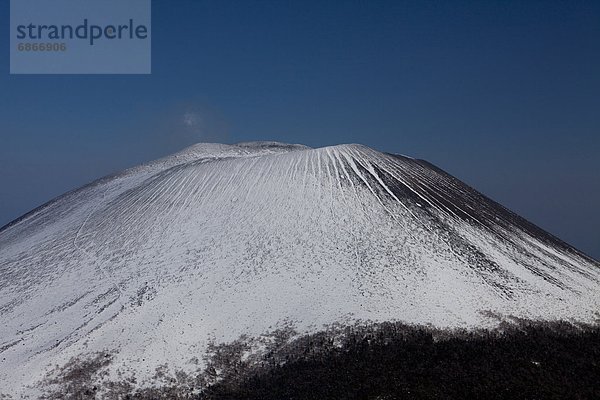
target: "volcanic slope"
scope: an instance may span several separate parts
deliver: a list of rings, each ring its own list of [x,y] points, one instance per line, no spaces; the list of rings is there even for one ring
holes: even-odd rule
[[[198,144],[168,157],[99,180],[49,202],[0,230],[0,393],[21,394],[33,389],[55,365],[63,365],[71,358],[106,350],[115,355],[109,373],[135,374],[138,385],[150,385],[157,367],[165,364],[185,371],[190,354],[202,355],[209,343],[229,342],[244,334],[254,336],[290,323],[300,332],[312,332],[332,323],[349,324],[359,321],[398,321],[442,327],[494,327],[502,317],[593,322],[599,318],[600,294],[600,264],[425,161],[379,152],[361,145],[342,145],[317,149],[271,142],[253,142],[234,145]]]

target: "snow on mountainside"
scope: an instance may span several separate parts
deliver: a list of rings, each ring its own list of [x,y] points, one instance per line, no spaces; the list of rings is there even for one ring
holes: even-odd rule
[[[600,264],[545,232],[425,161],[382,153],[360,145],[342,145],[317,149],[271,142],[253,142],[234,145],[198,144],[168,157],[106,177],[51,201],[0,229],[0,392],[14,395],[31,392],[53,366],[65,364],[71,357],[99,351],[115,351],[111,373],[135,374],[139,385],[149,384],[157,366],[165,363],[184,370],[190,354],[202,354],[209,341],[226,342],[245,334],[258,335],[288,322],[304,333],[318,329],[326,324],[364,320],[431,324],[440,327],[489,327],[499,322],[489,315],[594,322],[600,315]]]

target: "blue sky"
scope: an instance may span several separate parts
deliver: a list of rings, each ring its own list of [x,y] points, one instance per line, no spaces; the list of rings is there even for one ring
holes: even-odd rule
[[[154,0],[152,4],[152,75],[9,75],[9,36],[0,39],[0,52],[6,56],[0,66],[0,226],[53,197],[106,174],[146,161],[201,141],[236,142],[250,140],[276,140],[318,146],[355,142],[383,150],[427,159],[595,258],[600,255],[600,1],[406,1],[191,1]],[[8,0],[0,2],[0,21],[8,26],[9,11]]]

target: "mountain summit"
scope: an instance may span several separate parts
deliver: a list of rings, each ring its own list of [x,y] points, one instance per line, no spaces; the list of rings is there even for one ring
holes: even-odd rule
[[[389,321],[471,329],[496,326],[503,318],[594,322],[600,306],[600,264],[426,161],[379,152],[361,145],[341,145],[316,149],[273,142],[253,142],[234,145],[197,144],[173,155],[101,179],[55,199],[0,229],[0,393],[15,395],[32,392],[56,365],[65,365],[73,358],[104,351],[115,355],[107,374],[134,377],[137,385],[149,385],[161,364],[183,370],[198,366],[189,362],[190,354],[202,354],[210,344],[230,342],[243,335],[256,336],[290,324],[300,332],[313,332],[326,325]]]

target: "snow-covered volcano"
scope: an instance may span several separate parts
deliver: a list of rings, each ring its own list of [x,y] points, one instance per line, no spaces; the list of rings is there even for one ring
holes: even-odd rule
[[[243,334],[258,335],[283,324],[292,324],[301,332],[321,329],[324,324],[392,320],[446,327],[488,327],[498,323],[500,317],[515,316],[530,319],[596,321],[600,304],[600,264],[425,161],[378,152],[362,145],[344,145],[315,149],[266,141],[234,145],[198,144],[172,156],[98,180],[48,203],[0,229],[0,393],[18,395],[39,382],[52,367],[65,364],[71,357],[107,350],[115,353],[110,373],[135,374],[137,385],[150,384],[157,366],[164,364],[185,370],[190,354],[202,354],[209,342],[229,342]]]

